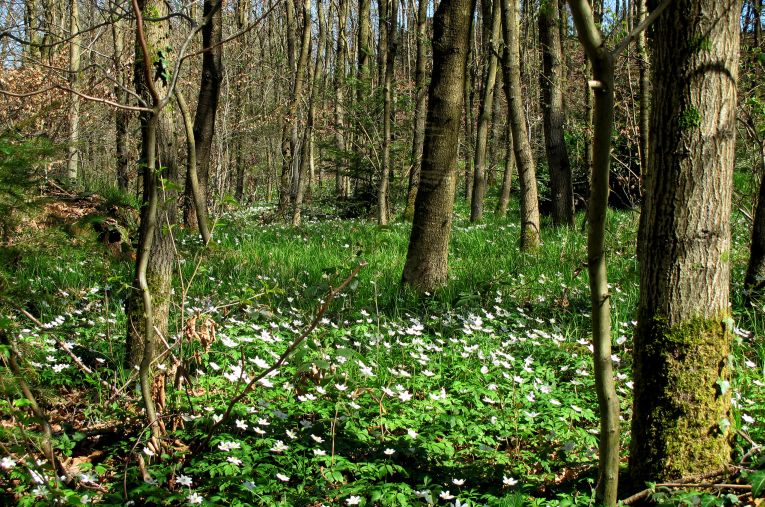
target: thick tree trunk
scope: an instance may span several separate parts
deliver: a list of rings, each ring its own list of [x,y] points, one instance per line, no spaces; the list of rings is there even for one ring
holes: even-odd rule
[[[206,215],[200,219],[207,222],[207,200],[209,196],[209,166],[221,85],[223,74],[222,51],[222,0],[204,0],[203,17],[213,13],[209,21],[202,29],[202,45],[205,50],[202,55],[201,80],[193,127],[196,157],[196,169],[200,192],[203,198],[202,207],[198,208],[193,192],[190,174],[186,173],[184,220],[185,226],[193,226],[197,224],[196,210],[199,209]]]
[[[420,291],[431,291],[447,283],[448,246],[451,228],[457,175],[458,132],[460,128],[469,32],[474,8],[474,0],[441,0],[434,17],[433,66],[429,95],[420,186],[416,197],[414,218],[402,280],[406,284]]]
[[[177,150],[172,112],[168,109],[157,114],[141,113],[141,129],[142,137],[140,165],[143,169],[143,202],[148,204],[153,193],[157,193],[156,220],[152,220],[147,206],[142,207],[139,231],[139,251],[149,242],[150,247],[146,259],[146,279],[153,301],[151,316],[155,332],[147,331],[145,327],[143,295],[135,289],[127,300],[127,322],[126,363],[129,368],[139,364],[145,356],[143,348],[148,347],[152,355],[160,349],[158,334],[168,338],[168,323],[171,294],[171,285],[174,260],[174,249],[170,226],[177,222],[177,211],[175,186],[177,179]],[[169,46],[170,26],[169,21],[145,23],[145,36],[152,68],[161,70],[172,64],[160,56],[161,48]],[[151,103],[143,65],[143,54],[137,49],[134,83],[137,93]],[[163,2],[156,0],[141,0],[138,5],[143,13],[152,12],[151,17],[167,16],[167,7]],[[162,97],[166,91],[166,83],[157,72],[153,86]],[[160,178],[172,184],[160,189]],[[154,337],[152,343],[144,343],[147,335]],[[139,255],[136,270],[136,279],[139,274],[138,266],[141,260]],[[148,239],[147,232],[151,232],[151,240]],[[137,279],[133,287],[140,286]],[[161,166],[161,172],[153,169]],[[152,222],[156,225],[150,228]]]
[[[518,21],[519,7],[518,0],[500,0],[502,8],[502,21],[505,46],[503,57],[503,66],[510,121],[513,137],[513,145],[520,183],[521,249],[532,250],[538,247],[540,240],[540,221],[535,166],[527,132],[526,116],[523,106],[521,88],[520,65],[519,32]]]
[[[415,106],[413,140],[411,158],[411,165],[406,208],[404,214],[405,219],[413,220],[415,202],[420,180],[422,156],[425,133],[425,125],[427,101],[427,78],[426,74],[427,56],[426,46],[427,38],[427,8],[430,0],[419,0],[417,17],[416,34],[416,58],[415,81]]]
[[[471,203],[471,222],[480,222],[483,218],[483,209],[486,184],[487,143],[489,135],[489,124],[493,108],[495,84],[497,72],[497,53],[499,49],[499,45],[501,22],[501,10],[499,1],[495,0],[491,15],[490,36],[488,38],[486,52],[489,56],[486,67],[480,105],[474,159],[474,170]]]
[[[645,181],[646,194],[639,227],[638,256],[640,271],[640,296],[634,346],[634,403],[630,463],[631,478],[639,488],[646,482],[671,480],[717,470],[731,458],[730,392],[727,388],[731,334],[729,295],[731,242],[730,217],[736,126],[736,83],[738,67],[739,4],[731,0],[674,0],[656,23],[652,66],[653,96],[648,172]]]
[[[560,36],[558,0],[543,0],[540,6],[538,19],[543,71],[539,81],[542,92],[542,109],[546,151],[550,175],[550,184],[552,207],[552,220],[555,225],[573,226],[575,217],[572,175],[568,152],[565,141],[563,127],[565,119],[563,96],[563,83],[562,50]]]

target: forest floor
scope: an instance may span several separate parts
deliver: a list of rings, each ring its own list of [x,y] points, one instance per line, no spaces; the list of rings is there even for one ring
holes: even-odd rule
[[[450,244],[450,285],[432,295],[419,296],[399,286],[411,225],[399,222],[384,228],[363,220],[309,220],[299,229],[268,222],[269,208],[254,207],[227,212],[215,223],[213,244],[204,249],[194,234],[173,228],[179,256],[174,295],[164,424],[169,434],[159,454],[149,444],[134,373],[123,368],[125,332],[124,303],[134,272],[130,251],[103,238],[130,226],[108,215],[108,204],[79,215],[69,198],[64,218],[40,220],[17,235],[12,245],[0,248],[0,284],[3,330],[15,341],[24,375],[51,421],[57,453],[74,480],[56,481],[39,453],[40,429],[9,370],[0,366],[0,504],[41,505],[63,502],[132,505],[591,505],[597,466],[598,417],[589,340],[590,324],[585,235],[580,213],[576,229],[543,228],[543,246],[533,255],[518,251],[517,209],[508,218],[471,226],[459,205]],[[765,441],[765,331],[761,309],[749,310],[742,303],[742,284],[749,234],[745,215],[735,213],[732,264],[732,299],[736,325],[731,388],[734,402],[735,460]],[[614,361],[621,406],[624,468],[631,412],[631,345],[638,286],[635,250],[638,212],[622,211],[609,214],[607,243],[612,302]],[[655,498],[669,505],[715,505],[752,500],[749,491],[717,489],[669,495],[659,487]],[[329,293],[363,265],[346,289],[316,318]],[[279,356],[303,334],[306,338],[284,365],[268,372]],[[252,380],[253,388],[219,425],[229,403]],[[101,224],[100,238],[91,223]]]

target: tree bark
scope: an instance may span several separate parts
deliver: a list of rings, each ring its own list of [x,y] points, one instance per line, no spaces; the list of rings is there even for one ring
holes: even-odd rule
[[[512,185],[512,176],[515,169],[515,159],[514,155],[512,133],[509,121],[505,130],[505,143],[506,147],[505,154],[503,177],[499,198],[497,203],[496,214],[498,217],[505,218],[508,210]]]
[[[552,220],[554,225],[574,227],[575,216],[572,173],[564,135],[564,125],[565,117],[563,97],[562,47],[560,37],[558,0],[543,0],[540,6],[538,20],[540,41],[542,52],[542,73],[540,77],[540,85],[542,92],[542,107],[546,154],[549,168],[552,209]]]
[[[407,196],[407,202],[404,214],[405,219],[413,220],[415,202],[420,180],[422,156],[425,133],[425,127],[427,100],[427,77],[426,73],[427,59],[426,45],[427,41],[427,8],[430,0],[419,0],[417,15],[416,36],[415,99],[414,125],[410,175]]]
[[[491,30],[488,38],[486,52],[489,56],[485,70],[485,74],[479,110],[479,116],[474,157],[474,168],[471,204],[471,222],[480,222],[483,218],[483,211],[484,199],[487,185],[486,180],[487,145],[489,134],[489,126],[493,108],[495,84],[497,72],[497,54],[499,50],[499,45],[501,22],[501,8],[499,4],[499,0],[495,0],[491,13]]]
[[[729,463],[731,450],[730,403],[728,356],[731,342],[729,295],[731,242],[730,218],[736,126],[736,86],[739,50],[739,4],[731,0],[674,0],[655,25],[655,48],[652,64],[653,101],[648,166],[638,240],[640,291],[637,327],[634,340],[634,401],[629,473],[638,488],[648,481],[663,481],[705,473]]]
[[[420,186],[416,197],[414,218],[402,280],[406,284],[420,291],[431,291],[446,284],[448,250],[457,175],[458,132],[460,128],[469,33],[474,7],[474,0],[441,0],[434,17],[433,70],[430,84]]]
[[[535,250],[540,242],[540,221],[535,166],[527,132],[526,115],[523,107],[521,91],[519,37],[518,17],[519,9],[518,0],[501,0],[503,33],[505,42],[503,57],[503,68],[505,83],[516,163],[518,168],[520,187],[521,236],[520,241],[521,250]]]
[[[186,174],[184,217],[184,224],[190,227],[201,221],[207,222],[207,206],[209,179],[209,166],[221,85],[223,74],[222,51],[222,0],[205,0],[203,6],[203,17],[213,14],[202,29],[202,60],[201,79],[193,126],[196,158],[196,168],[199,191],[203,198],[202,203],[197,203],[194,193],[190,173]],[[201,211],[205,216],[197,218],[197,210]]]

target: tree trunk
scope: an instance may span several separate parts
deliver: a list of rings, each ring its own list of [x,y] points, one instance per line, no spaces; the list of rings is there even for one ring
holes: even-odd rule
[[[473,185],[474,159],[470,155],[474,153],[474,131],[473,102],[475,90],[473,86],[477,68],[475,51],[473,49],[473,42],[475,39],[475,23],[473,22],[470,27],[468,53],[465,65],[466,67],[463,94],[464,92],[464,120],[465,124],[464,133],[464,147],[465,159],[464,182],[465,200],[469,202],[472,197]]]
[[[282,171],[280,187],[279,208],[280,215],[287,213],[289,206],[292,201],[292,186],[297,190],[298,179],[292,177],[295,167],[298,144],[297,140],[298,118],[298,107],[302,96],[309,54],[310,38],[310,0],[304,0],[304,11],[309,13],[302,34],[299,57],[296,63],[292,91],[287,113],[283,121],[282,140]],[[292,14],[287,16],[294,19],[295,15],[293,3],[287,1],[287,12]],[[294,36],[291,29],[288,38]],[[309,5],[307,10],[305,4]]]
[[[201,80],[193,127],[196,157],[196,168],[199,190],[203,199],[201,208],[196,202],[191,181],[191,174],[186,173],[184,220],[185,226],[193,226],[199,221],[207,222],[207,200],[209,196],[209,166],[221,85],[223,75],[222,52],[222,0],[205,0],[203,6],[203,16],[206,17],[213,13],[209,21],[202,29],[202,46],[204,50],[202,58]],[[203,213],[203,217],[196,218],[197,208]]]
[[[730,260],[731,251],[730,218],[736,125],[736,83],[738,68],[739,8],[733,0],[678,0],[671,2],[654,27],[655,47],[652,64],[653,100],[645,198],[639,227],[638,256],[640,271],[640,295],[634,345],[634,402],[630,456],[630,476],[639,488],[647,481],[673,480],[716,470],[731,461],[729,362],[732,326],[729,304]]]
[[[347,176],[347,167],[345,163],[346,158],[345,153],[346,149],[345,128],[345,97],[346,75],[347,41],[346,28],[349,12],[349,0],[339,0],[339,5],[337,11],[338,20],[337,27],[337,50],[334,71],[335,101],[334,113],[335,121],[335,142],[338,153],[336,169],[335,191],[337,196],[343,196],[345,192]]]
[[[495,84],[497,69],[497,53],[499,49],[499,45],[501,22],[501,9],[498,0],[495,0],[491,15],[491,30],[486,51],[488,55],[488,63],[485,69],[485,77],[482,89],[474,159],[474,169],[471,204],[471,222],[480,222],[483,218],[483,207],[486,188],[486,177],[487,143],[489,135],[489,126],[493,108]]]
[[[512,133],[509,121],[505,130],[506,145],[503,178],[496,210],[497,216],[505,218],[507,214],[512,186],[512,177],[515,166],[515,159],[514,155]]]
[[[527,132],[526,116],[523,106],[521,91],[518,15],[519,11],[518,0],[500,0],[502,8],[502,21],[505,46],[503,57],[503,67],[511,128],[513,137],[513,145],[520,184],[521,250],[533,250],[538,247],[540,240],[540,223],[535,166]]]
[[[650,64],[649,57],[646,45],[646,35],[645,31],[641,31],[636,42],[639,67],[639,149],[641,176],[641,181],[643,176],[647,171],[649,144],[650,112],[650,87],[649,76]],[[647,15],[646,9],[646,5],[647,0],[635,0],[637,3],[637,23],[640,24]]]
[[[311,69],[309,65],[307,79],[310,84],[309,95],[309,107],[306,126],[303,137],[301,158],[299,168],[297,191],[293,210],[292,225],[297,226],[301,225],[302,219],[302,207],[307,184],[310,155],[311,138],[314,124],[317,81],[321,72],[321,46],[323,42],[323,31],[320,23],[320,33],[315,65]],[[310,0],[305,0],[303,10],[304,25],[303,30],[303,41],[308,40],[309,48],[308,52],[310,55],[311,13]],[[319,19],[323,18],[323,0],[318,0]]]
[[[80,97],[71,92],[71,102],[68,114],[69,131],[67,151],[67,179],[72,183],[76,181],[78,175],[80,162],[79,149]],[[81,51],[80,47],[79,24],[79,13],[78,0],[70,0],[70,35],[71,39],[69,43],[69,85],[72,90],[76,90],[78,86]]]
[[[420,291],[430,291],[446,284],[448,248],[452,220],[457,172],[458,133],[460,128],[469,33],[474,7],[474,0],[441,0],[434,17],[433,69],[429,91],[428,113],[426,123],[420,187],[416,197],[414,218],[402,280],[406,284]]]
[[[122,108],[115,110],[115,143],[116,171],[118,188],[124,192],[128,192],[130,180],[129,170],[128,131],[131,114]],[[113,61],[117,83],[114,88],[115,97],[124,105],[128,100],[128,94],[122,88],[128,85],[122,63],[124,47],[124,32],[125,22],[121,19],[114,19],[112,23],[113,47]]]
[[[149,227],[152,222],[147,206],[142,207],[139,231],[139,252],[148,241],[150,247],[146,260],[146,280],[153,299],[152,312],[153,326],[161,336],[168,337],[168,321],[170,305],[174,249],[170,227],[176,223],[177,213],[175,183],[177,179],[177,161],[175,129],[170,108],[157,114],[141,113],[141,161],[139,165],[143,168],[143,202],[148,204],[153,191],[158,194],[155,227]],[[159,350],[159,340],[156,333],[149,332],[153,337],[153,343],[144,343],[147,332],[145,325],[143,296],[135,289],[127,301],[127,323],[126,364],[130,368],[141,363],[146,346],[152,351]],[[161,73],[171,65],[166,59],[162,49],[169,46],[170,26],[169,21],[149,23],[145,24],[145,36],[151,62],[150,69],[159,71],[154,75],[154,87],[161,96],[166,90],[166,83]],[[151,103],[143,65],[144,57],[137,42],[137,50],[134,80],[136,90],[147,102]],[[140,0],[139,7],[143,13],[151,12],[151,17],[167,16],[167,6],[159,0]],[[172,184],[159,189],[160,178]],[[141,257],[137,260],[136,279],[138,274]],[[137,279],[133,287],[140,286]],[[151,239],[146,234],[152,230]],[[162,169],[156,172],[155,167]]]
[[[406,208],[404,214],[406,220],[413,220],[415,202],[420,180],[422,156],[425,133],[425,125],[427,101],[427,78],[426,74],[427,56],[426,46],[427,40],[427,8],[430,0],[419,0],[417,17],[416,36],[415,98],[414,127],[411,160],[411,165]]]
[[[562,51],[560,36],[558,0],[544,0],[540,6],[538,19],[543,69],[540,79],[540,85],[542,92],[542,109],[546,151],[549,169],[553,225],[573,227],[575,218],[572,173],[564,135],[564,127],[565,117],[563,97],[563,84]]]
[[[392,138],[393,107],[394,91],[394,69],[397,47],[397,39],[396,28],[398,21],[398,0],[381,0],[388,3],[386,10],[387,18],[384,23],[387,46],[385,53],[386,62],[383,87],[384,95],[383,128],[383,156],[378,193],[378,225],[387,225],[390,217],[388,207],[389,195],[389,181],[393,166],[391,150]]]

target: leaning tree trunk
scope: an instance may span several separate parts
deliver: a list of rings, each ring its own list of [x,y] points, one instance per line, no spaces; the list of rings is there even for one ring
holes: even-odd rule
[[[430,84],[420,184],[416,199],[414,217],[402,282],[420,291],[431,291],[447,283],[447,261],[457,174],[458,137],[461,117],[469,33],[474,7],[474,0],[441,0],[434,17],[433,70]]]
[[[485,69],[485,74],[479,111],[479,115],[474,158],[474,168],[471,204],[471,222],[480,222],[483,218],[483,207],[487,183],[486,179],[487,145],[489,134],[489,124],[493,108],[495,84],[497,72],[497,54],[499,50],[499,43],[501,23],[501,9],[497,0],[495,0],[491,16],[491,33],[486,51],[489,59]]]
[[[501,2],[503,32],[505,43],[503,58],[503,67],[510,122],[513,136],[513,145],[520,184],[521,250],[532,250],[538,247],[540,240],[540,223],[535,166],[527,132],[526,116],[523,106],[521,87],[519,35],[518,17],[519,13],[519,0],[496,0]]]
[[[497,203],[496,214],[498,217],[505,218],[508,210],[512,185],[512,176],[515,169],[515,159],[514,155],[512,133],[510,124],[508,123],[505,130],[505,155],[503,177],[500,191],[500,195]]]
[[[729,360],[732,324],[729,305],[730,261],[731,250],[730,217],[736,126],[736,85],[739,49],[739,3],[732,0],[674,0],[659,19],[654,30],[655,44],[652,65],[653,101],[644,204],[639,227],[638,256],[640,271],[640,292],[637,327],[634,340],[634,402],[630,456],[630,474],[637,487],[648,481],[674,480],[716,470],[731,460]]]
[[[415,104],[411,164],[406,207],[404,214],[405,219],[412,220],[414,213],[414,207],[420,179],[424,140],[427,99],[426,69],[427,61],[426,41],[427,35],[427,8],[430,0],[419,0],[416,29],[416,58],[415,81]]]
[[[546,151],[550,175],[550,184],[552,207],[552,220],[555,225],[573,226],[575,217],[572,173],[564,135],[565,111],[564,113],[562,50],[560,36],[558,0],[544,0],[540,6],[538,19],[543,69],[540,79],[540,85],[542,92],[542,109]]]
[[[202,46],[204,50],[202,58],[201,80],[193,127],[196,159],[196,168],[199,191],[203,199],[200,204],[195,197],[191,180],[192,176],[187,170],[185,190],[184,224],[191,227],[199,223],[207,223],[207,206],[210,159],[223,72],[222,53],[222,0],[204,0],[203,17],[211,16],[202,29]],[[197,217],[197,209],[204,215]]]

